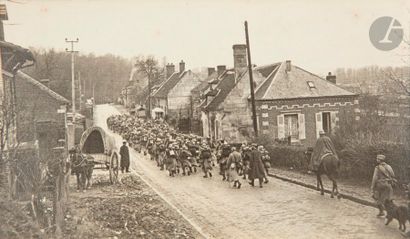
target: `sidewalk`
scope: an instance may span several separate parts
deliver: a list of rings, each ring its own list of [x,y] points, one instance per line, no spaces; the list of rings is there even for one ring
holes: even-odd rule
[[[342,199],[347,199],[367,206],[376,207],[375,201],[371,198],[370,184],[366,182],[356,182],[345,180],[337,180],[339,192],[342,194]],[[315,173],[310,173],[310,174],[293,170],[282,168],[269,168],[269,176],[285,181],[316,190],[317,181]],[[326,177],[328,176],[323,175],[322,178],[324,188],[326,193],[330,194],[332,187],[332,182]],[[394,199],[396,203],[406,205],[406,200],[403,195],[395,195]]]

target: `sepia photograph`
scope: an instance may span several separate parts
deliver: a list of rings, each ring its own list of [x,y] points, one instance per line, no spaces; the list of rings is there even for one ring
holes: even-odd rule
[[[0,239],[134,239],[391,239],[410,238],[410,1],[405,0],[109,0],[0,0],[0,225]]]

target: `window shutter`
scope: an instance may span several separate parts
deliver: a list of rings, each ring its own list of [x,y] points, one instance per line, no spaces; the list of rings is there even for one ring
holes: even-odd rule
[[[333,134],[335,131],[335,130],[338,126],[339,120],[338,115],[338,111],[335,111],[331,112],[331,127]]]
[[[316,128],[316,132],[317,140],[320,136],[319,133],[322,129],[323,131],[322,115],[322,113],[320,112],[315,114]]]
[[[285,137],[284,120],[284,116],[285,115],[281,114],[277,116],[278,130],[278,138],[280,139],[284,139]]]
[[[305,128],[305,118],[304,114],[298,114],[298,124],[299,128],[298,126],[299,132],[299,139],[306,139]]]

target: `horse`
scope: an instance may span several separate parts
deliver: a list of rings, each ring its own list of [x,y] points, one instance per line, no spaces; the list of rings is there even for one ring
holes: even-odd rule
[[[322,156],[322,160],[318,168],[319,169],[312,171],[316,174],[317,180],[317,191],[321,191],[321,195],[324,195],[324,189],[322,180],[321,175],[325,175],[332,181],[332,185],[331,198],[334,198],[335,192],[337,197],[339,200],[341,196],[339,192],[336,179],[337,179],[339,170],[340,168],[340,161],[337,156],[331,153],[329,153]],[[313,150],[312,148],[308,148],[308,149],[305,153],[305,155],[308,161],[311,160],[311,157]]]
[[[76,175],[77,183],[77,191],[83,190],[82,191],[84,192],[91,187],[92,183],[92,176],[94,164],[93,161],[89,161],[86,156],[81,154],[76,151],[70,151],[71,171],[72,175]]]

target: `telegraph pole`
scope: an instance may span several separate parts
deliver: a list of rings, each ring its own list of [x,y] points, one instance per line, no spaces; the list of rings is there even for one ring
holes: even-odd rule
[[[76,110],[75,105],[75,78],[74,63],[74,59],[75,53],[79,52],[77,51],[75,51],[74,48],[74,43],[78,43],[80,39],[76,38],[76,40],[68,40],[66,37],[65,41],[66,43],[70,43],[71,45],[71,49],[66,48],[66,52],[70,52],[71,54],[71,66],[72,84],[72,110],[73,116],[72,118],[74,126],[75,124],[75,114]]]
[[[83,97],[82,90],[81,76],[81,72],[78,72],[78,77],[79,93],[79,110],[81,114],[82,106],[82,99],[83,101],[82,97],[83,99],[82,95]]]
[[[258,129],[256,111],[255,102],[254,89],[254,85],[252,67],[251,58],[250,47],[248,31],[248,25],[246,20],[244,24],[245,25],[246,45],[247,45],[248,65],[249,74],[250,86],[251,95],[252,113],[253,125],[255,136],[256,137],[258,137]]]

